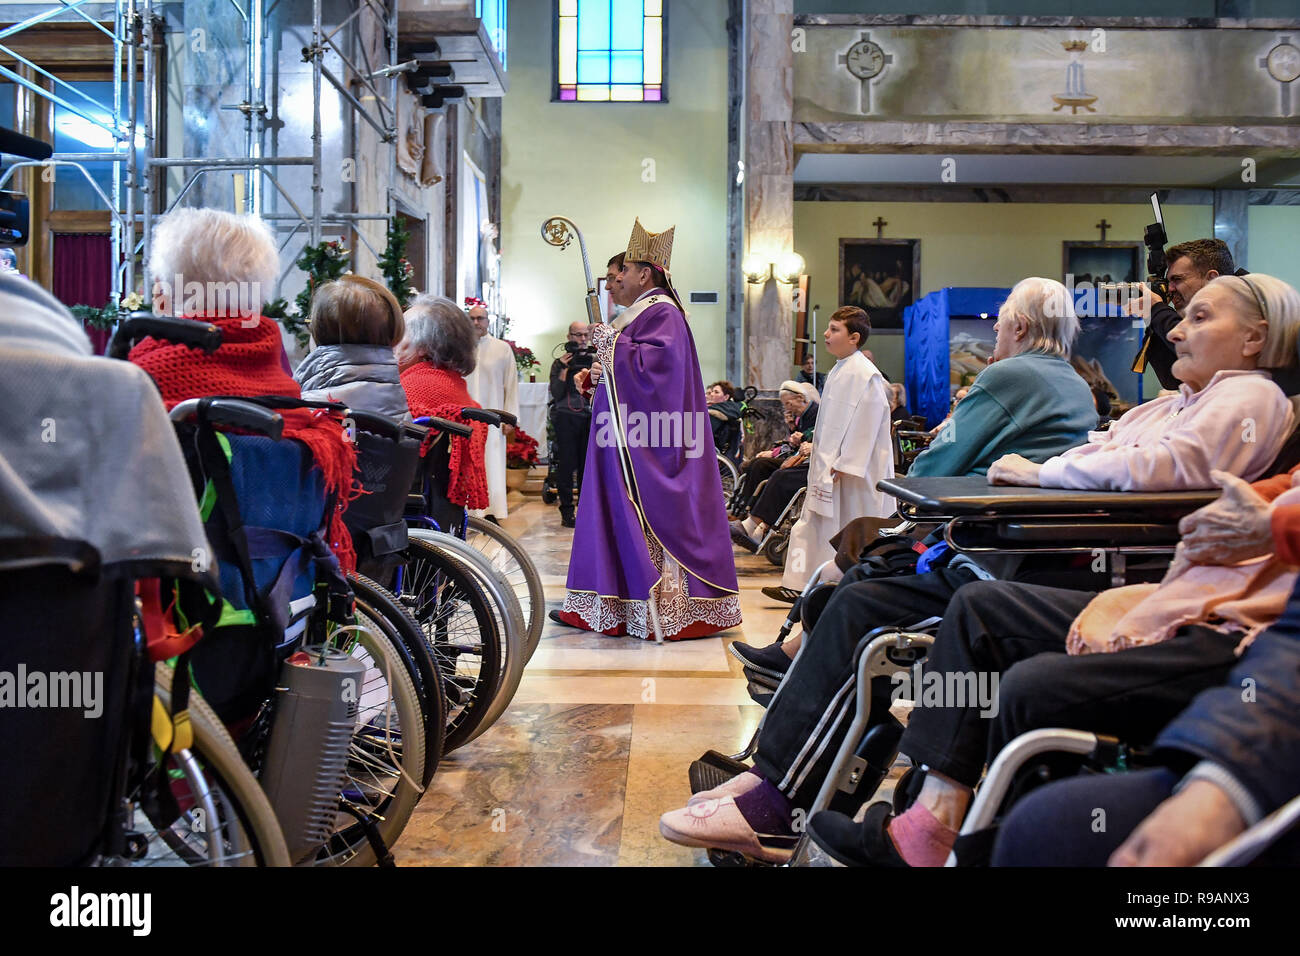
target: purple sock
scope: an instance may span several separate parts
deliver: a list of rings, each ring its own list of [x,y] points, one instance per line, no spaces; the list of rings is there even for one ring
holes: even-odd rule
[[[758,833],[785,835],[793,835],[791,803],[779,789],[765,778],[762,783],[735,798],[737,808],[750,826]]]

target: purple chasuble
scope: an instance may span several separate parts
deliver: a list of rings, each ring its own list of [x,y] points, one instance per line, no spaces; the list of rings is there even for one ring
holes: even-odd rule
[[[711,427],[694,342],[683,314],[666,294],[645,295],[631,307],[638,312],[621,330],[599,325],[592,333],[605,372],[596,393],[583,482],[570,561],[564,610],[580,618],[589,629],[654,638],[647,602],[653,587],[660,624],[666,638],[704,636],[740,624],[738,587]]]

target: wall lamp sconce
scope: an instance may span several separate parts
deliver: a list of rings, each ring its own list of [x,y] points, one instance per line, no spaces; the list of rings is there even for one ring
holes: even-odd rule
[[[749,253],[742,261],[741,268],[747,282],[760,285],[768,281],[772,273],[772,263],[759,253]]]
[[[769,278],[775,277],[778,282],[789,284],[797,283],[805,268],[805,259],[794,251],[781,254],[774,263],[760,253],[751,253],[745,256],[741,265],[742,271],[748,283],[760,285],[767,282]]]

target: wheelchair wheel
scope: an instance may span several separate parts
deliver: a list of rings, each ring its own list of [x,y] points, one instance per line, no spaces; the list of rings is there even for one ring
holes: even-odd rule
[[[409,554],[399,599],[418,624],[444,682],[447,714],[444,755],[467,741],[487,714],[501,680],[504,664],[501,653],[502,643],[489,596],[472,572],[431,544],[413,535],[408,542]]]
[[[498,640],[501,665],[499,682],[492,699],[473,731],[466,737],[465,742],[474,739],[490,728],[510,704],[520,682],[526,662],[526,628],[521,608],[514,590],[497,569],[490,564],[484,554],[460,539],[446,534],[414,531],[412,537],[423,540],[472,575],[487,593]]]
[[[558,493],[554,486],[548,483],[544,485],[541,495],[542,501],[548,505],[554,505],[558,500]]]
[[[716,454],[721,481],[724,504],[730,505],[736,488],[739,483],[740,475],[738,468],[733,461],[724,455]]]
[[[533,562],[519,542],[497,525],[483,519],[471,516],[468,520],[466,541],[482,553],[493,567],[498,570],[510,585],[519,601],[526,626],[526,658],[530,660],[537,647],[545,622],[545,595],[540,576]]]
[[[447,705],[443,680],[437,664],[432,657],[420,626],[395,596],[371,580],[358,573],[348,576],[356,598],[358,623],[364,626],[382,628],[389,639],[398,645],[420,697],[424,716],[425,754],[423,784],[427,786],[433,776],[442,757],[447,719]]]
[[[175,865],[176,861],[195,866],[288,866],[292,865],[281,828],[270,803],[225,728],[197,691],[190,694],[188,708],[194,739],[193,747],[170,756],[168,769],[173,793],[183,809],[180,819],[154,832],[156,843],[147,831],[144,811],[131,809],[128,824],[148,846],[143,857],[129,862],[135,865]],[[163,662],[155,666],[155,695],[170,713],[173,670]],[[129,795],[129,806],[139,807],[141,793]]]
[[[359,617],[357,629],[334,638],[366,666],[340,800],[334,832],[312,862],[318,866],[373,866],[378,860],[368,838],[366,825],[358,821],[357,813],[369,819],[387,848],[392,849],[424,791],[425,739],[421,699],[410,674],[413,666],[405,657],[400,641],[391,638],[383,622],[367,621],[364,614]],[[343,811],[343,805],[350,806],[354,812]]]
[[[789,542],[788,534],[774,531],[769,537],[762,550],[762,554],[776,567],[783,568]]]

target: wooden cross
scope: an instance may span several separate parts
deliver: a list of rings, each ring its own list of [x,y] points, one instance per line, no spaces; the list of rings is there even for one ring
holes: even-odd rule
[[[1113,224],[1108,223],[1104,217],[1095,227],[1101,229],[1101,241],[1106,241],[1106,233],[1109,228],[1113,228]]]
[[[879,239],[883,238],[883,227],[888,224],[882,217],[878,216],[878,218],[871,224],[877,228],[877,238]]]

